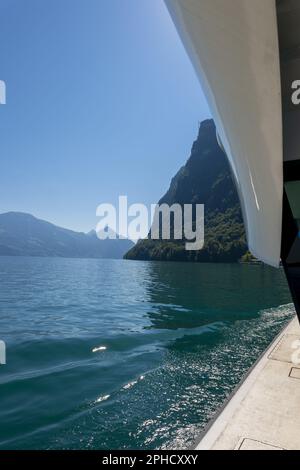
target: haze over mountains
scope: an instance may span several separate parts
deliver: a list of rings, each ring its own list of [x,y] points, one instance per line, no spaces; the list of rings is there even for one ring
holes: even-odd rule
[[[125,253],[135,244],[130,240],[118,238],[114,239],[99,240],[94,230],[88,233],[78,232],[63,228],[43,220],[37,218],[30,214],[19,212],[9,212],[0,214],[0,256],[6,255],[19,256],[39,256],[81,258],[122,258]]]

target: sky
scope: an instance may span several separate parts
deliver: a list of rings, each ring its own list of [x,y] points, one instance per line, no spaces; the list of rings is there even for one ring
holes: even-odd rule
[[[162,0],[0,0],[0,79],[6,82],[6,105],[0,105],[0,212],[13,211],[27,212],[61,226],[80,231],[88,231],[96,227],[96,207],[101,203],[117,204],[119,195],[128,195],[128,204],[139,203],[149,205],[157,202],[169,187],[170,180],[187,159],[200,121],[211,116],[194,71]]]

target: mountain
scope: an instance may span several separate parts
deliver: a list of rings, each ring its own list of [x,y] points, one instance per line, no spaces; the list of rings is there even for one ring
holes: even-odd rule
[[[37,218],[29,214],[18,212],[9,212],[0,214],[0,255],[27,256],[51,256],[78,258],[122,258],[124,254],[134,245],[132,241],[125,239],[118,238],[114,240],[110,239],[102,240],[98,239],[95,230],[88,233],[78,232],[59,227],[53,224]]]
[[[227,158],[219,146],[216,137],[216,129],[213,120],[205,120],[200,125],[197,140],[192,144],[191,154],[186,163],[173,178],[166,194],[160,199],[159,204],[166,203],[170,205],[174,203],[185,204],[205,204],[205,234],[204,249],[197,251],[185,251],[185,241],[171,240],[154,240],[149,239],[140,240],[124,257],[128,259],[147,260],[167,260],[213,262],[234,262],[239,260],[247,251],[245,234],[240,205],[236,189],[232,177]]]

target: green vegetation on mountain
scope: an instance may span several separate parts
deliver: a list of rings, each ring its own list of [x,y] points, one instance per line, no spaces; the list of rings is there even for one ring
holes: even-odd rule
[[[152,240],[149,235],[148,239],[141,240],[125,254],[125,259],[148,260],[164,260],[210,262],[237,262],[247,251],[246,240],[240,205],[236,189],[232,177],[227,158],[219,146],[216,137],[216,130],[213,120],[206,120],[201,123],[197,139],[193,144],[190,156],[186,163],[173,178],[169,189],[159,202],[159,204],[166,203],[170,205],[175,203],[184,204],[205,204],[205,240],[203,249],[198,251],[185,251],[185,240]]]

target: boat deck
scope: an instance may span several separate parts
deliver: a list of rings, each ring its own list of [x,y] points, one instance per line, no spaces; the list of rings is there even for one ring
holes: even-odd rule
[[[196,449],[203,450],[287,450],[300,449],[300,329],[298,321],[295,317],[273,342],[251,370],[244,380],[231,396],[217,416],[202,435]]]

